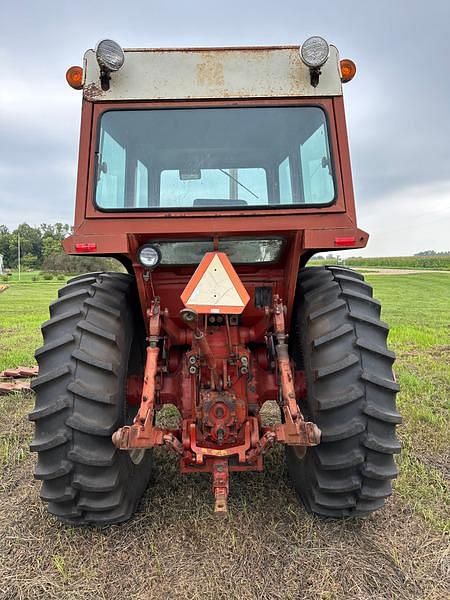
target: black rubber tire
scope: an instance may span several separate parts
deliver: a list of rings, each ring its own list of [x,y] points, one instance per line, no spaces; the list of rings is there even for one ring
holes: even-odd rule
[[[308,383],[307,400],[299,403],[306,417],[314,421],[322,431],[321,445],[308,449],[304,458],[300,459],[293,447],[286,447],[287,466],[295,488],[309,511],[327,517],[365,516],[383,506],[385,500],[392,492],[391,479],[398,475],[393,456],[401,447],[394,431],[401,418],[395,407],[395,398],[399,388],[392,371],[395,355],[387,347],[388,326],[380,320],[380,303],[372,297],[372,289],[360,274],[345,268],[329,266],[305,268],[300,271],[290,344],[296,366],[303,365]]]
[[[30,448],[39,454],[34,476],[42,481],[41,498],[48,503],[48,511],[70,525],[98,524],[103,525],[121,522],[131,518],[147,486],[150,474],[151,451],[146,451],[138,465],[133,462],[128,452],[117,450],[112,443],[111,434],[127,420],[125,391],[132,347],[135,366],[138,353],[134,348],[140,337],[142,325],[139,321],[134,277],[118,273],[93,273],[71,279],[58,293],[58,299],[50,304],[50,319],[41,326],[45,344],[35,352],[40,374],[31,384],[36,396],[35,410],[28,416],[35,424],[35,436]]]

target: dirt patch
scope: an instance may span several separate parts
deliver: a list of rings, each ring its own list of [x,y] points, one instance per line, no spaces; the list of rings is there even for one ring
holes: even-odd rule
[[[436,469],[441,472],[442,475],[447,484],[450,486],[450,451],[441,455],[435,455],[431,457],[421,454],[416,454],[416,458],[418,459],[428,468]]]
[[[185,599],[237,599],[330,599],[444,598],[450,594],[448,552],[445,538],[428,527],[395,495],[383,510],[364,520],[325,520],[307,515],[290,486],[284,465],[283,449],[279,446],[268,455],[265,473],[232,475],[229,518],[219,520],[213,516],[209,476],[180,476],[176,457],[162,449],[156,450],[152,480],[138,513],[129,523],[104,529],[75,529],[63,526],[48,515],[38,496],[40,484],[31,478],[35,460],[28,453],[8,463],[0,478],[0,597],[5,600],[26,599],[91,600],[128,596],[134,600]],[[24,418],[32,403],[30,396],[17,395],[3,404],[0,425],[2,434],[15,432],[23,450],[31,438],[31,426]]]
[[[450,345],[444,345],[440,346],[437,346],[433,348],[429,351],[430,356],[431,356],[435,359],[439,360],[450,355]]]

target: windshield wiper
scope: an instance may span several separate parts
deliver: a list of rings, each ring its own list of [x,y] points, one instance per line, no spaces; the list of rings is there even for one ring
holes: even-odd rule
[[[259,196],[254,193],[253,191],[248,188],[243,184],[236,178],[234,177],[229,173],[224,170],[219,168],[218,170],[226,175],[251,194],[257,199],[259,199]]]

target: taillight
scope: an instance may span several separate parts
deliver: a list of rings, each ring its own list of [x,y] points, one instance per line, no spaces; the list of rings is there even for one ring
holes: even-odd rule
[[[355,244],[356,238],[354,237],[336,237],[334,241],[335,246],[345,247],[348,246],[352,246]]]
[[[78,253],[83,253],[96,252],[97,248],[97,247],[96,243],[92,242],[88,242],[86,243],[76,243],[75,246],[75,251]]]

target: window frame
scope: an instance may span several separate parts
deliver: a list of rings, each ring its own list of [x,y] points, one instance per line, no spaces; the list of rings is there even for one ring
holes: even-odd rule
[[[243,227],[249,231],[254,229],[253,223],[268,223],[271,230],[281,223],[289,223],[288,229],[295,229],[321,225],[323,216],[335,217],[347,225],[356,223],[355,201],[343,96],[313,97],[298,97],[292,98],[273,97],[269,98],[170,100],[152,100],[112,101],[106,99],[91,101],[83,97],[79,145],[78,172],[76,188],[75,220],[76,226],[96,227],[95,222],[106,222],[110,230],[121,231],[125,228],[135,231],[160,231],[162,220],[170,219],[164,227],[176,233],[189,227],[201,232],[207,222],[214,222],[226,229],[236,231]],[[297,106],[321,106],[329,119],[332,152],[335,163],[335,173],[337,188],[337,199],[335,204],[321,208],[273,208],[242,211],[238,209],[226,211],[176,212],[169,211],[141,212],[105,212],[97,209],[93,203],[95,180],[96,158],[94,150],[98,132],[99,117],[107,110],[147,108],[195,108],[210,107]]]

